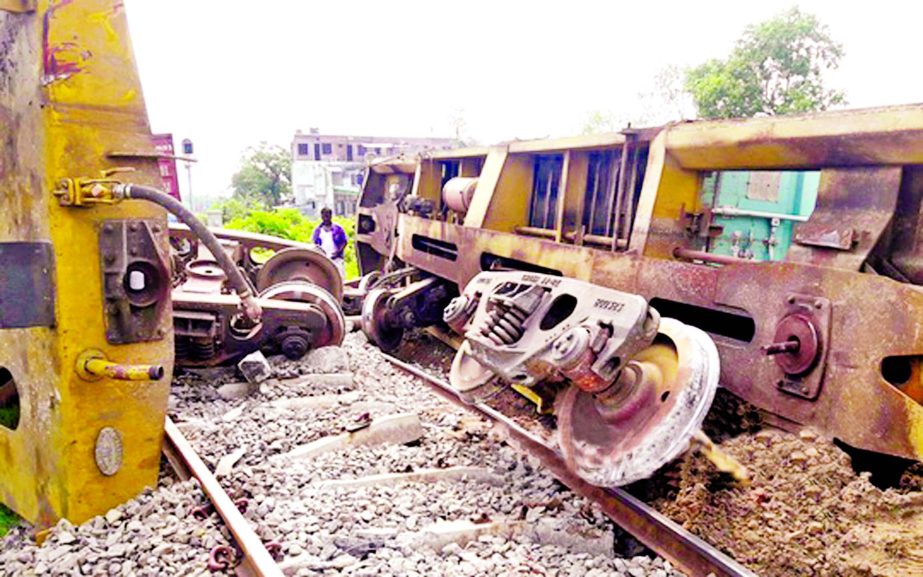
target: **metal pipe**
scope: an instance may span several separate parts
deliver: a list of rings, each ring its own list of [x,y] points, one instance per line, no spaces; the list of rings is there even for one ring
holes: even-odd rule
[[[283,577],[283,573],[260,539],[215,477],[169,417],[166,417],[164,426],[166,443],[170,445],[170,449],[183,463],[192,475],[198,479],[202,488],[227,526],[244,555],[254,575],[261,577]]]
[[[551,169],[548,173],[545,194],[545,198],[544,202],[545,206],[543,218],[541,226],[548,229],[549,223],[548,223],[551,205],[551,193],[553,189],[554,163],[551,163]]]
[[[615,241],[617,248],[625,248],[627,245],[627,240],[623,239],[614,239],[614,237],[600,235],[586,234],[582,236],[584,243],[611,247]],[[514,228],[514,233],[525,235],[551,239],[555,239],[555,231],[553,230],[536,227],[526,226],[518,226]],[[564,239],[573,242],[577,236],[577,232],[569,232],[564,234]]]
[[[598,202],[598,186],[594,186],[591,198],[590,210],[587,225],[589,231],[592,232],[594,225],[595,215]],[[598,177],[601,161],[597,161],[595,169],[595,173],[598,181]]]
[[[177,200],[163,192],[154,188],[135,184],[118,184],[113,187],[113,194],[118,197],[145,200],[157,204],[176,216],[182,222],[205,244],[227,276],[229,282],[234,289],[241,302],[245,316],[255,323],[259,323],[262,315],[262,310],[251,288],[250,284],[232,260],[224,251],[219,241],[197,217]]]
[[[514,228],[514,233],[552,239],[555,239],[556,232],[553,230],[530,226],[518,226]],[[567,234],[573,234],[572,232]]]
[[[82,380],[95,381],[105,378],[128,381],[140,381],[161,380],[165,373],[164,367],[160,365],[149,365],[145,364],[139,365],[125,364],[109,361],[103,351],[98,349],[87,349],[80,353],[76,359],[75,370]]]
[[[710,209],[713,214],[721,216],[736,216],[785,220],[799,222],[807,222],[809,217],[798,215],[789,215],[772,213],[763,211],[759,211],[740,209],[732,207],[717,207]]]
[[[593,186],[593,205],[597,204],[600,194],[600,184],[602,180],[601,175],[602,169],[605,164],[606,153],[602,152],[597,155],[597,160]],[[611,212],[614,194],[607,195],[605,207],[607,214]],[[604,234],[608,235],[610,231],[610,219],[607,217]],[[609,175],[610,171],[607,166],[606,176],[607,182],[611,179]],[[591,233],[593,223],[590,221]]]
[[[766,355],[770,356],[780,354],[797,352],[800,348],[800,342],[796,339],[790,339],[786,341],[777,342],[762,346],[761,349]]]
[[[623,143],[620,155],[619,168],[617,178],[616,205],[613,217],[613,239],[612,250],[616,249],[616,241],[622,238],[621,234],[622,222],[622,208],[625,201],[625,195],[629,149],[630,140],[627,134]]]
[[[673,251],[673,256],[678,259],[687,260],[699,260],[710,263],[726,265],[731,264],[748,263],[753,261],[725,255],[721,255],[700,251],[676,247]]]
[[[136,381],[161,380],[164,375],[164,367],[161,365],[127,365],[113,362],[99,358],[90,358],[83,361],[83,370],[90,375],[118,380]]]
[[[599,235],[587,234],[582,238],[586,244],[593,244],[601,246],[609,247],[626,248],[628,243],[626,239],[618,239],[613,236],[605,236]],[[576,235],[572,235],[568,240],[574,239]]]
[[[631,157],[631,161],[627,168],[629,176],[629,179],[626,193],[627,195],[627,207],[625,212],[624,231],[624,236],[618,238],[624,239],[627,243],[630,239],[633,227],[635,194],[638,172],[637,166],[640,156],[638,147],[635,147],[630,150]]]

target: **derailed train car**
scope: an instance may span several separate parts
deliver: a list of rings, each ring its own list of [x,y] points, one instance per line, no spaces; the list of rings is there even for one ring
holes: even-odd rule
[[[570,465],[587,480],[602,485],[619,485],[649,473],[681,449],[706,412],[720,376],[720,384],[790,428],[810,426],[853,447],[915,460],[923,458],[923,292],[923,250],[920,246],[923,187],[923,106],[914,105],[780,118],[678,123],[659,128],[432,153],[415,160],[393,159],[372,164],[359,204],[357,248],[368,291],[363,310],[363,328],[384,349],[397,347],[405,329],[444,321],[465,337],[452,370],[452,385],[469,398],[479,399],[500,382],[537,397],[542,383],[553,382],[559,444]]]

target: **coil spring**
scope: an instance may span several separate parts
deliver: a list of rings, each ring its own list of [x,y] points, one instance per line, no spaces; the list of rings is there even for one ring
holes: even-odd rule
[[[480,330],[481,334],[497,345],[510,345],[518,341],[524,333],[524,322],[528,318],[528,314],[521,310],[504,304],[496,303],[494,308],[489,312],[484,324]]]
[[[185,359],[189,358],[190,348],[189,339],[184,337],[177,337],[175,340],[175,353],[176,357],[181,359]]]
[[[214,340],[206,338],[204,339],[192,339],[190,343],[191,349],[191,354],[195,359],[202,360],[206,360],[212,358],[216,352],[216,344]]]

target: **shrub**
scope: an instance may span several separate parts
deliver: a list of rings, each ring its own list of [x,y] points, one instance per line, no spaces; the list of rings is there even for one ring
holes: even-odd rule
[[[251,210],[244,216],[238,216],[225,224],[225,228],[265,234],[295,241],[311,244],[313,232],[316,226],[320,224],[320,220],[311,220],[306,218],[297,210],[293,208],[283,208],[270,211],[256,210]],[[345,275],[347,280],[359,277],[359,272],[354,243],[355,229],[355,220],[345,217],[334,217],[334,221],[342,227],[347,235],[349,242],[344,253]]]

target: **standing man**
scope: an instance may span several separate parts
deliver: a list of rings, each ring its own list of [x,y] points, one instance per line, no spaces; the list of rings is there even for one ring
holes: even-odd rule
[[[345,281],[344,253],[348,240],[345,232],[341,226],[332,222],[332,209],[324,207],[321,211],[322,222],[315,229],[313,233],[313,240],[316,245],[321,248],[337,267],[341,274],[341,276]]]

